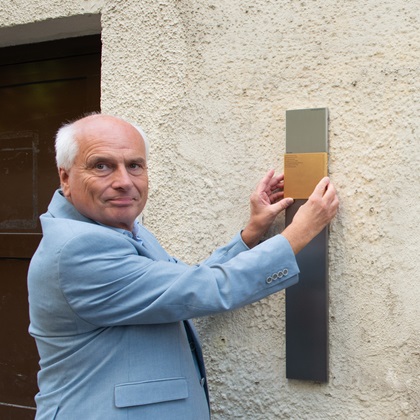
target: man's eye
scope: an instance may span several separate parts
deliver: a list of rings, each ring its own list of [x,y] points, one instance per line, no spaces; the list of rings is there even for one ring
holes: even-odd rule
[[[136,163],[130,163],[128,167],[131,172],[140,173],[144,172],[145,168],[146,167],[142,164]]]
[[[100,171],[104,171],[109,169],[109,166],[103,163],[99,163],[95,165],[95,169],[99,170]]]

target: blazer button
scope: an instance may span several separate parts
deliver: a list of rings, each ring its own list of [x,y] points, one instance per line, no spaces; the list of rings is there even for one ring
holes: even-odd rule
[[[286,268],[282,270],[284,271],[281,273],[285,276],[289,275],[288,274],[288,269]]]
[[[200,383],[200,384],[203,388],[205,383],[205,378],[203,378],[205,377],[201,378]]]
[[[266,280],[267,285],[268,284],[271,284],[273,280],[273,278],[272,277],[268,277]]]
[[[282,278],[283,276],[283,272],[281,271],[280,270],[277,274],[279,278]]]
[[[273,275],[271,276],[273,280],[277,280],[278,276],[279,278],[278,273],[273,273],[275,274],[271,274]]]

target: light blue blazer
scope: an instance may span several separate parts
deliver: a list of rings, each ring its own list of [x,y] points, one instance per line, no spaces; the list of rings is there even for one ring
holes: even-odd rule
[[[298,282],[298,268],[289,242],[280,234],[249,250],[238,235],[227,245],[217,250],[203,263],[189,266],[169,256],[149,231],[141,226],[137,240],[129,233],[100,225],[84,217],[57,191],[46,214],[41,217],[43,238],[31,262],[28,275],[30,314],[30,334],[35,338],[40,357],[39,392],[36,396],[37,419],[96,420],[142,419],[149,420],[200,420],[210,418],[201,355],[191,351],[189,341],[198,341],[193,329],[188,337],[183,320],[231,310],[256,301]]]

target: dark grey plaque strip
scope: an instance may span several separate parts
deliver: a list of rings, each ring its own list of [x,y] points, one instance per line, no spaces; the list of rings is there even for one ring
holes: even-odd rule
[[[328,235],[328,226],[306,246],[297,256],[297,260],[300,270],[300,280],[298,284],[286,289],[286,377],[290,379],[310,380],[320,382],[328,382]],[[328,152],[328,110],[324,108],[316,109],[296,110],[286,111],[286,153],[305,153]],[[286,210],[286,226],[290,224],[299,207],[304,204],[307,200],[296,200],[294,204]]]

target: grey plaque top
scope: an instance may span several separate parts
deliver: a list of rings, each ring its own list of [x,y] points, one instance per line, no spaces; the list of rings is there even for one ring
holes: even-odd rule
[[[307,153],[328,152],[328,108],[315,108],[313,109],[287,110],[286,113],[286,153]]]

